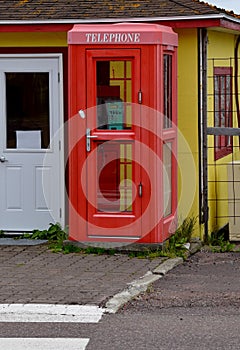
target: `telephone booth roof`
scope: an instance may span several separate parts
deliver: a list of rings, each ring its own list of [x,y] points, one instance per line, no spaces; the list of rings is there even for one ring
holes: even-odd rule
[[[176,46],[178,45],[178,35],[169,27],[157,24],[135,23],[116,23],[118,24],[96,25],[75,25],[68,33],[68,44],[85,44],[83,45],[92,44],[114,45],[125,44],[133,45],[140,44],[156,44]]]

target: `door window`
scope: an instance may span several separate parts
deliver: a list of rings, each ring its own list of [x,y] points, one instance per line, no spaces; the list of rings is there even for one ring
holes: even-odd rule
[[[132,62],[125,60],[117,61],[119,60],[105,60],[96,62],[97,76],[97,100],[96,102],[98,107],[97,120],[97,129],[103,129],[114,130],[131,129],[132,118],[131,114],[132,90]]]
[[[50,140],[49,121],[49,72],[34,73],[28,72],[12,72],[10,73],[5,73],[6,85],[6,107],[7,121],[6,144],[7,148],[26,148],[35,149],[39,148],[46,149],[49,147]]]
[[[133,190],[132,173],[133,169],[132,158],[132,144],[127,142],[113,141],[109,141],[100,143],[99,142],[97,149],[97,160],[98,180],[97,203],[97,209],[101,212],[132,212]]]

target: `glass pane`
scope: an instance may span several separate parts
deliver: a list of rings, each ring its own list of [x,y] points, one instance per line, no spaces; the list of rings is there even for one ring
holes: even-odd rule
[[[221,111],[220,118],[220,126],[224,127],[225,126],[225,122],[226,106],[225,102],[226,94],[226,80],[224,76],[221,76],[221,86],[220,97],[221,101],[220,110]]]
[[[132,102],[132,62],[124,60],[120,61],[111,61],[97,61],[96,65],[97,73],[97,124],[97,129],[104,129],[115,130],[130,129],[132,120],[131,118],[130,107],[125,104]]]
[[[6,81],[6,96],[7,140],[7,148],[28,148],[32,149],[41,148],[48,148],[50,143],[49,120],[49,73],[12,73],[5,73]]]
[[[231,89],[231,78],[230,76],[226,76],[226,117],[225,126],[227,127],[231,127],[231,125],[229,115],[231,115],[232,109],[231,96],[232,98]]]
[[[220,76],[214,76],[214,120],[214,125],[215,127],[219,127],[220,125],[220,107],[219,107],[221,99],[220,96]],[[216,136],[215,139],[215,147],[218,149],[220,146],[220,140],[219,136]]]
[[[163,176],[164,196],[164,218],[172,213],[172,147],[171,143],[164,143],[163,146],[163,163],[164,169]]]
[[[163,71],[164,69],[163,80],[164,87],[163,85],[164,101],[163,111],[164,115],[164,128],[171,128],[172,126],[172,56],[167,54],[164,54],[164,64]]]
[[[97,210],[103,212],[131,212],[132,210],[133,193],[132,174],[133,169],[132,158],[132,144],[126,143],[108,141],[98,144],[97,151],[97,169],[98,179],[97,202]]]
[[[214,125],[217,127],[231,127],[232,113],[231,89],[231,84],[232,84],[230,75],[214,75],[214,101],[215,99],[214,108]],[[216,149],[220,149],[231,145],[231,138],[224,136],[215,136],[215,145]]]

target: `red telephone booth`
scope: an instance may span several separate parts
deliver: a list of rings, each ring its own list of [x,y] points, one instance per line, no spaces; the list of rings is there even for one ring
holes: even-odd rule
[[[75,25],[68,34],[69,52],[69,147],[69,233],[72,240],[89,242],[106,241],[116,242],[161,243],[168,238],[171,233],[170,227],[176,217],[177,203],[177,77],[177,35],[171,28],[154,24],[130,24],[124,23],[107,25]]]

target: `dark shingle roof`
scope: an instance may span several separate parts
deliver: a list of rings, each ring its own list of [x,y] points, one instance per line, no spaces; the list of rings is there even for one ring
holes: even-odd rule
[[[49,20],[72,19],[94,19],[109,18],[154,17],[190,16],[199,15],[209,15],[218,14],[222,12],[227,12],[218,8],[197,0],[109,0],[54,0],[50,1],[42,0],[0,0],[0,20]]]

